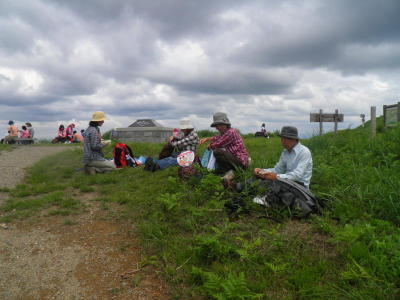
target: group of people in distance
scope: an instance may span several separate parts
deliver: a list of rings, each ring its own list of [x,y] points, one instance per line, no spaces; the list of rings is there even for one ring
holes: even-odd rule
[[[234,171],[238,169],[249,169],[250,160],[248,152],[241,136],[237,130],[232,127],[226,113],[218,112],[213,115],[213,121],[210,127],[215,127],[218,132],[216,136],[199,139],[190,120],[184,119],[180,121],[180,126],[181,133],[168,138],[167,145],[163,148],[158,159],[147,158],[145,164],[145,170],[153,172],[177,165],[177,157],[181,152],[190,150],[196,153],[198,145],[209,143],[207,148],[213,151],[216,161],[217,168],[216,173],[223,175],[223,182],[226,187],[232,187],[234,175]],[[301,144],[297,128],[290,126],[284,126],[279,134],[283,148],[280,158],[275,167],[266,169],[258,168],[254,168],[253,173],[255,177],[262,179],[275,180],[279,178],[293,181],[309,190],[313,164],[310,150],[305,146]],[[99,127],[104,123],[105,117],[104,112],[95,112],[87,130],[85,131],[83,160],[85,167],[93,167],[108,170],[116,169],[112,160],[106,160],[101,149],[110,143],[102,140]]]
[[[10,120],[7,125],[9,125],[7,129],[8,135],[5,136],[0,142],[6,144],[10,144],[15,143],[16,138],[33,139],[34,137],[34,130],[31,123],[30,122],[26,122],[25,124],[21,126],[21,130],[19,129],[18,128],[14,121]]]
[[[52,141],[52,143],[80,143],[84,141],[83,135],[84,131],[83,128],[79,133],[75,130],[75,126],[76,127],[74,123],[70,123],[66,128],[61,124],[58,129],[57,135]]]

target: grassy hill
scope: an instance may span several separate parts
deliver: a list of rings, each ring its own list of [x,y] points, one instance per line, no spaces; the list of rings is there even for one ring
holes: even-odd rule
[[[80,204],[67,191],[74,189],[84,192],[100,192],[96,201],[120,203],[123,209],[117,218],[130,218],[135,221],[143,249],[149,256],[144,263],[157,265],[161,267],[177,299],[340,299],[398,299],[400,283],[400,127],[379,134],[371,141],[368,127],[342,131],[302,141],[313,152],[314,168],[311,189],[327,202],[323,214],[304,220],[292,220],[284,215],[274,215],[274,220],[267,218],[266,211],[247,200],[252,212],[229,218],[224,210],[224,203],[236,195],[223,189],[218,176],[206,173],[202,180],[181,181],[175,168],[153,173],[146,172],[139,168],[124,169],[111,174],[87,176],[75,171],[80,165],[80,150],[70,152],[61,157],[48,158],[31,170],[26,183],[9,192],[14,197],[1,208],[3,213],[0,221],[7,221],[32,215],[41,208],[52,208],[54,213],[67,215],[76,211]],[[252,158],[253,167],[270,167],[276,162],[281,151],[280,140],[247,137],[244,140]],[[137,143],[130,144],[136,155],[156,155],[162,145]],[[251,176],[250,170],[238,176]],[[107,154],[111,157],[111,146]]]

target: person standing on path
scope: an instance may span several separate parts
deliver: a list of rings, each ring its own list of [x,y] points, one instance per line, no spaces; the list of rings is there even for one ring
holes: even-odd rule
[[[84,145],[83,162],[85,167],[85,171],[90,174],[95,173],[96,169],[101,172],[110,171],[117,168],[116,167],[113,160],[106,160],[102,151],[102,148],[108,145],[109,143],[102,140],[100,131],[99,127],[103,125],[105,118],[104,112],[100,111],[94,112],[88,128],[86,129],[84,137]]]

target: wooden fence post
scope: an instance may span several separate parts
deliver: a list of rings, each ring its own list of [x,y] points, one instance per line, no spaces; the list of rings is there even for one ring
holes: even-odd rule
[[[335,134],[337,133],[338,121],[338,109],[335,109],[334,122],[334,130]]]
[[[323,132],[323,118],[322,113],[323,115],[323,111],[321,108],[319,112],[320,116],[320,122],[319,131],[319,135],[322,136]]]
[[[376,108],[377,107],[373,106],[371,108],[371,136],[373,139],[376,135]]]

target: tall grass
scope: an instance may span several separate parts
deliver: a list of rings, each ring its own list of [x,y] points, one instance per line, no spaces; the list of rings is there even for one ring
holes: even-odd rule
[[[374,140],[369,137],[369,127],[342,131],[301,141],[311,149],[314,161],[314,172],[310,188],[327,203],[322,215],[314,216],[308,220],[275,222],[267,218],[263,209],[253,204],[250,199],[245,199],[250,209],[250,214],[238,214],[234,219],[227,216],[223,204],[238,195],[222,188],[220,177],[202,170],[204,178],[185,181],[179,179],[175,168],[149,173],[140,168],[128,168],[109,174],[86,176],[75,170],[79,165],[81,151],[69,152],[64,160],[53,157],[31,169],[26,183],[10,191],[14,198],[1,207],[3,211],[26,211],[31,207],[36,210],[42,207],[80,207],[78,203],[66,194],[72,188],[82,192],[96,191],[100,194],[97,201],[118,203],[124,208],[121,217],[130,219],[136,223],[143,251],[162,268],[176,299],[398,299],[400,283],[400,234],[399,225],[400,127],[380,133]],[[279,138],[270,139],[246,137],[245,142],[252,160],[252,167],[272,167],[278,159],[282,149]],[[162,144],[130,143],[135,155],[157,156]],[[248,177],[252,174],[250,169],[239,176]],[[112,146],[106,149],[106,156],[111,156]],[[31,205],[27,196],[35,198]],[[205,146],[200,146],[199,153],[203,151]]]

